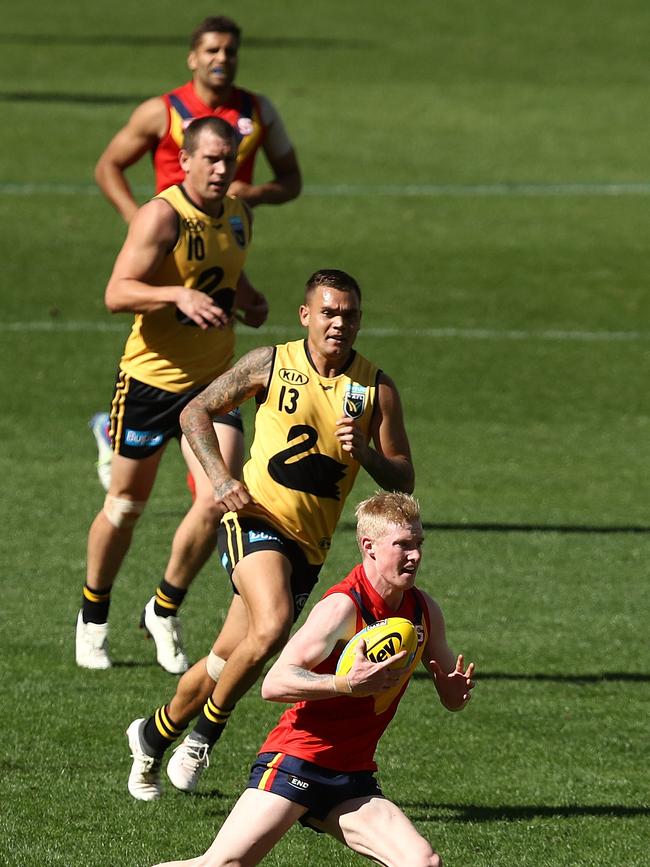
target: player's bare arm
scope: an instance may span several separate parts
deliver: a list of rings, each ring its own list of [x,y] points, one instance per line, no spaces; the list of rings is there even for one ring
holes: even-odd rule
[[[206,293],[180,285],[172,286],[159,286],[150,282],[164,258],[175,245],[178,235],[178,217],[173,208],[164,200],[157,199],[149,202],[141,208],[130,225],[126,240],[117,258],[105,292],[105,304],[111,312],[149,313],[172,303],[176,306],[201,328],[222,327],[229,323],[229,317]]]
[[[381,663],[372,663],[365,655],[365,642],[359,642],[354,663],[347,675],[320,674],[312,670],[332,653],[337,643],[344,645],[354,634],[356,619],[356,609],[351,599],[345,594],[336,593],[322,600],[314,606],[303,626],[294,634],[265,678],[262,687],[262,697],[268,700],[287,702],[324,699],[343,694],[361,697],[389,689],[398,683],[403,672],[389,671],[388,667],[405,654],[398,654]]]
[[[260,184],[250,184],[236,179],[229,187],[228,194],[240,198],[252,207],[262,204],[282,204],[298,197],[302,188],[302,177],[295,151],[293,149],[279,157],[270,158],[267,153],[267,158],[274,175],[273,180]]]
[[[256,328],[260,327],[267,319],[269,309],[267,299],[262,293],[255,289],[248,279],[244,272],[242,272],[238,281],[236,289],[235,302],[234,306],[236,311],[241,311],[236,314],[238,319],[248,326]]]
[[[473,680],[474,662],[465,667],[464,656],[460,653],[457,657],[449,646],[446,639],[444,616],[438,604],[426,594],[423,593],[428,607],[431,626],[431,632],[422,659],[423,663],[432,677],[441,702],[446,709],[452,711],[462,710],[471,698],[471,692],[475,685]]]
[[[164,102],[159,96],[146,101],[136,108],[126,125],[116,133],[100,157],[95,168],[95,180],[105,196],[128,223],[135,216],[138,206],[125,175],[125,170],[138,161],[157,144],[164,134],[167,121],[167,114]]]
[[[187,441],[203,467],[213,487],[216,502],[226,509],[235,511],[250,502],[251,498],[244,484],[230,475],[223,460],[213,424],[214,417],[227,413],[267,387],[273,364],[274,347],[261,347],[246,354],[229,370],[216,379],[186,406],[180,415],[180,424]]]
[[[377,405],[371,431],[371,438],[375,448],[370,445],[354,420],[345,417],[338,420],[336,435],[342,445],[343,450],[350,453],[384,490],[394,490],[410,493],[414,490],[415,478],[408,438],[405,428],[400,397],[395,385],[389,377],[381,373],[378,384]]]

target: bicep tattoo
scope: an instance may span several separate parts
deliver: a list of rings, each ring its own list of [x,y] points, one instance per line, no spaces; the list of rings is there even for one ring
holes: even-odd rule
[[[246,354],[231,368],[211,383],[199,396],[201,404],[211,416],[221,415],[230,411],[261,390],[266,387],[271,371],[274,355],[274,347],[261,347]]]

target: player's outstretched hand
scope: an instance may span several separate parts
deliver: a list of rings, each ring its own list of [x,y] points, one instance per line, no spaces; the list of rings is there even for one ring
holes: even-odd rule
[[[230,511],[237,511],[252,502],[252,498],[247,488],[241,481],[228,477],[214,486],[214,497],[216,504],[223,509],[224,513]]]
[[[461,653],[457,658],[455,669],[448,673],[444,672],[436,660],[430,660],[429,664],[435,678],[435,683],[441,702],[445,708],[451,711],[457,711],[463,709],[471,697],[471,691],[476,684],[472,679],[474,672],[474,663],[470,663],[465,671],[464,666],[464,658]]]
[[[176,302],[177,308],[203,330],[213,327],[222,328],[228,325],[231,320],[231,316],[214,302],[208,294],[199,290],[183,287]]]
[[[378,693],[395,687],[404,678],[405,670],[389,670],[389,666],[405,657],[407,652],[403,650],[383,661],[376,663],[368,659],[366,655],[366,643],[362,638],[357,645],[353,664],[347,675],[347,679],[352,695],[356,697],[362,697]]]

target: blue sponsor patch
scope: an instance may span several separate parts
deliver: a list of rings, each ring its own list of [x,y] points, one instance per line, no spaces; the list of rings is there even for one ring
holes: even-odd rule
[[[262,531],[254,531],[250,530],[252,531],[248,531],[248,538],[250,543],[253,544],[257,542],[269,541],[273,541],[280,542],[279,536],[269,533]]]
[[[238,245],[243,249],[246,245],[246,238],[243,221],[241,217],[236,215],[229,217],[229,221],[232,233]]]
[[[140,431],[126,428],[124,439],[124,444],[135,447],[148,447],[161,445],[163,441],[163,433],[154,431]]]
[[[229,562],[229,558],[227,554],[225,553],[224,553],[221,558],[221,562],[224,569],[228,569]]]

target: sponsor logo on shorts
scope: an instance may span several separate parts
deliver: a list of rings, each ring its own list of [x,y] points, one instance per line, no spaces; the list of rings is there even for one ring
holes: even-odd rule
[[[288,779],[289,784],[293,786],[298,789],[305,790],[309,788],[309,783],[293,776]]]
[[[278,536],[271,533],[266,532],[262,531],[252,531],[252,530],[248,532],[249,543],[253,544],[259,542],[268,541],[272,541],[279,542],[280,540]]]
[[[425,639],[424,628],[420,623],[415,626],[417,636],[417,640],[418,646],[422,644]]]
[[[309,377],[306,374],[294,369],[282,368],[279,372],[279,376],[283,381],[292,385],[305,385],[309,381]]]
[[[124,437],[124,444],[135,447],[148,447],[161,445],[163,441],[163,433],[152,431],[140,431],[127,428]]]

